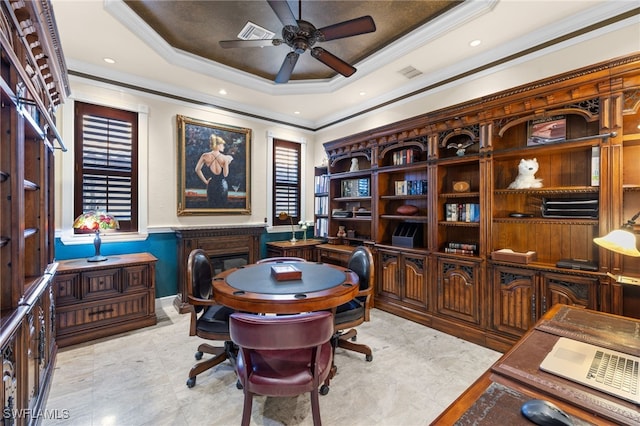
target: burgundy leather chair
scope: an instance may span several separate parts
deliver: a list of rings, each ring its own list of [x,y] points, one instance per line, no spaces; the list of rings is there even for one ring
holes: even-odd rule
[[[310,392],[313,422],[317,426],[321,425],[319,406],[319,391],[320,385],[328,391],[329,377],[332,368],[333,352],[331,341],[333,334],[333,318],[331,313],[326,311],[281,316],[269,316],[239,313],[235,313],[230,316],[230,334],[233,341],[239,348],[236,363],[236,371],[244,392],[244,405],[241,425],[246,426],[250,424],[253,396],[258,395],[278,397],[288,397]]]
[[[193,366],[189,373],[189,377],[186,383],[189,388],[195,386],[197,375],[215,366],[228,359],[234,364],[235,350],[229,332],[229,317],[233,310],[225,306],[217,304],[212,298],[212,270],[208,255],[201,249],[193,249],[188,256],[186,289],[187,293],[188,311],[191,316],[189,335],[209,340],[224,342],[224,346],[216,346],[206,343],[200,344],[195,355],[196,360],[201,360],[205,353],[213,356]]]

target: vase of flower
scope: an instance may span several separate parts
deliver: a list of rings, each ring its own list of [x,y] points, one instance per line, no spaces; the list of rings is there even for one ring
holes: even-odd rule
[[[310,221],[300,221],[298,224],[300,228],[303,232],[303,239],[306,243],[307,237],[307,230],[310,225],[311,227],[312,222]]]

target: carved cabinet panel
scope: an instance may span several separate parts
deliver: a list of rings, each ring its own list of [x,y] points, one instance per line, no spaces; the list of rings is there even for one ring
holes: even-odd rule
[[[593,277],[559,273],[522,268],[517,268],[493,265],[493,329],[519,337],[529,330],[540,317],[555,304],[560,303],[578,307],[593,309],[598,309],[598,277]]]
[[[481,316],[480,307],[480,283],[481,285],[479,264],[476,262],[439,257],[438,259],[437,278],[437,313],[449,316],[475,324],[479,324]]]
[[[378,287],[375,296],[392,303],[395,301],[400,304],[421,311],[426,311],[428,307],[427,274],[427,260],[426,255],[409,252],[403,252],[396,250],[389,250],[378,248]]]
[[[518,336],[527,331],[534,324],[536,316],[535,291],[538,278],[535,271],[498,266],[494,266],[493,271],[493,327],[499,331]]]

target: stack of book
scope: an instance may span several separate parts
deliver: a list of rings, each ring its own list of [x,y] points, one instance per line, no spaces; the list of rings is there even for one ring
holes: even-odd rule
[[[316,215],[327,215],[328,213],[329,200],[328,197],[316,197],[314,202],[315,206],[314,205]]]
[[[322,175],[318,176],[314,176],[314,192],[317,194],[326,193],[328,192],[329,184],[329,176],[327,175]]]
[[[404,180],[402,181],[395,181],[395,195],[423,195],[427,194],[428,185],[426,180]]]
[[[444,249],[444,253],[450,253],[468,255],[473,255],[477,254],[477,244],[473,243],[469,243],[449,242]]]
[[[328,219],[326,218],[317,218],[315,223],[314,234],[315,237],[323,237],[323,238],[327,237],[328,233]]]
[[[445,203],[445,221],[464,222],[480,222],[480,209],[479,204],[471,203]]]
[[[414,162],[419,160],[419,156],[416,154],[414,149],[405,149],[394,152],[392,158],[393,165],[401,165],[410,164]]]

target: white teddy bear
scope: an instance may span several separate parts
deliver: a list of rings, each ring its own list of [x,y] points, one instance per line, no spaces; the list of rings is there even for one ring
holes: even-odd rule
[[[538,170],[538,163],[536,158],[532,159],[521,159],[518,168],[519,173],[515,180],[507,187],[511,189],[541,188],[543,186],[542,179],[535,178],[535,174]]]

